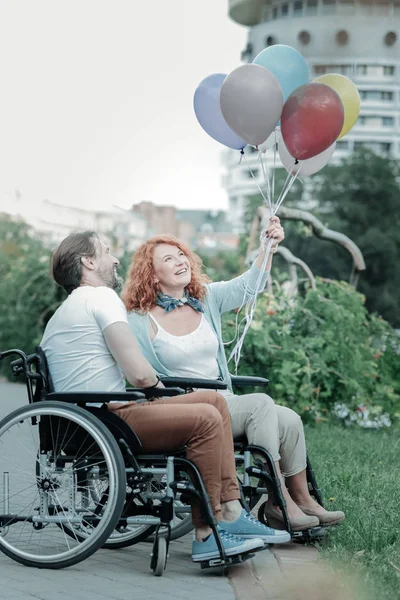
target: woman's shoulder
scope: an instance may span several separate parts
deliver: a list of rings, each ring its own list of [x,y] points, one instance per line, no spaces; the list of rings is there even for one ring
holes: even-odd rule
[[[129,322],[140,323],[145,321],[147,317],[147,313],[140,311],[129,311],[128,314],[128,318]]]

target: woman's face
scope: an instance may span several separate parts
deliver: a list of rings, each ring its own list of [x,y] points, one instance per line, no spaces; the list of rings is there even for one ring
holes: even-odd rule
[[[159,285],[161,289],[184,288],[191,282],[191,269],[189,260],[183,252],[177,246],[166,244],[160,244],[155,247],[153,258],[154,279]]]

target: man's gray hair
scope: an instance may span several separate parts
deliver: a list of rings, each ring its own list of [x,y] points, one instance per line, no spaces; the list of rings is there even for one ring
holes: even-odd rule
[[[72,291],[80,286],[82,279],[82,266],[81,257],[96,257],[96,240],[100,239],[95,231],[86,231],[84,232],[71,234],[61,242],[57,249],[53,252],[51,262],[51,272],[54,280],[70,294]]]

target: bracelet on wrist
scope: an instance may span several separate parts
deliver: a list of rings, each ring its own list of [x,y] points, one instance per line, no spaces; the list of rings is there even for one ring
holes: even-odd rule
[[[272,247],[270,251],[271,255],[272,254],[276,253],[278,249],[278,245],[277,245],[273,247]]]
[[[151,389],[157,387],[158,383],[161,381],[159,376],[157,374],[156,376],[157,380],[156,383],[151,386],[148,386],[148,389]]]

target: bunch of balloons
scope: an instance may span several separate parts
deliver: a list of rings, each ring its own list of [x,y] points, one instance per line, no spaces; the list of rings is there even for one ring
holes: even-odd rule
[[[357,88],[347,77],[335,73],[322,75],[310,83],[307,64],[301,54],[293,48],[285,45],[273,45],[261,51],[252,63],[239,66],[228,75],[215,74],[205,78],[196,89],[194,96],[194,109],[200,125],[212,138],[233,149],[242,150],[248,144],[258,148],[273,134],[280,122],[281,136],[279,143],[279,153],[282,164],[291,176],[301,173],[301,177],[316,173],[325,166],[333,154],[337,140],[345,135],[355,125],[360,109],[360,98]]]

